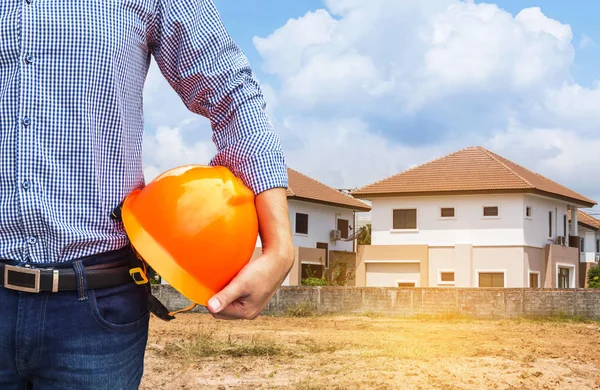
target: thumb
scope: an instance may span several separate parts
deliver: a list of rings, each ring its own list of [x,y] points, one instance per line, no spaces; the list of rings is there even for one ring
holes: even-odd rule
[[[237,283],[234,280],[216,294],[212,296],[208,302],[207,307],[211,313],[217,313],[221,311],[230,304],[236,300],[240,297],[240,290]]]

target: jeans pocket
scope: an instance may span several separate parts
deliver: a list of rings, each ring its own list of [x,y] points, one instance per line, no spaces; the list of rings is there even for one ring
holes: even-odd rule
[[[146,304],[147,296],[145,286],[141,286],[134,283],[129,283],[109,288],[88,290],[89,299],[88,300],[95,320],[103,327],[110,330],[118,330],[127,331],[134,330],[148,321],[150,314]]]

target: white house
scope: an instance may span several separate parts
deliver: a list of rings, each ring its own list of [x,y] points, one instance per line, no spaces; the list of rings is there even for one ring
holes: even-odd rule
[[[282,285],[299,285],[308,268],[312,269],[319,278],[325,269],[329,267],[330,257],[341,252],[354,252],[356,244],[354,237],[356,233],[355,220],[355,212],[370,211],[370,206],[366,203],[356,199],[345,193],[324,184],[295,170],[288,168],[289,183],[287,193],[290,222],[293,236],[293,242],[296,249],[296,260],[293,268]],[[261,249],[261,243],[259,238],[254,256],[259,256]]]
[[[578,212],[578,227],[580,239],[580,286],[587,287],[587,274],[590,268],[597,264],[600,257],[600,220],[599,220],[580,210]]]
[[[569,216],[577,222],[579,214],[577,209],[592,207],[596,202],[481,147],[469,147],[358,189],[352,192],[353,197],[371,200],[372,228],[371,245],[365,246],[359,256],[356,284],[365,286],[514,287],[577,287],[579,283],[578,223],[569,224]]]

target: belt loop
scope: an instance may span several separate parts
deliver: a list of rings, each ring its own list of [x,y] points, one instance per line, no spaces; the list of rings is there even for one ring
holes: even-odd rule
[[[83,301],[87,300],[87,286],[84,268],[81,260],[77,260],[73,262],[73,264],[77,281],[78,301]]]

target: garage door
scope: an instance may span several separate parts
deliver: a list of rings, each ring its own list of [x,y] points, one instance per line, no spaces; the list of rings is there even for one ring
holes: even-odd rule
[[[420,266],[419,262],[380,262],[370,261],[364,265],[366,265],[366,287],[420,287]]]

